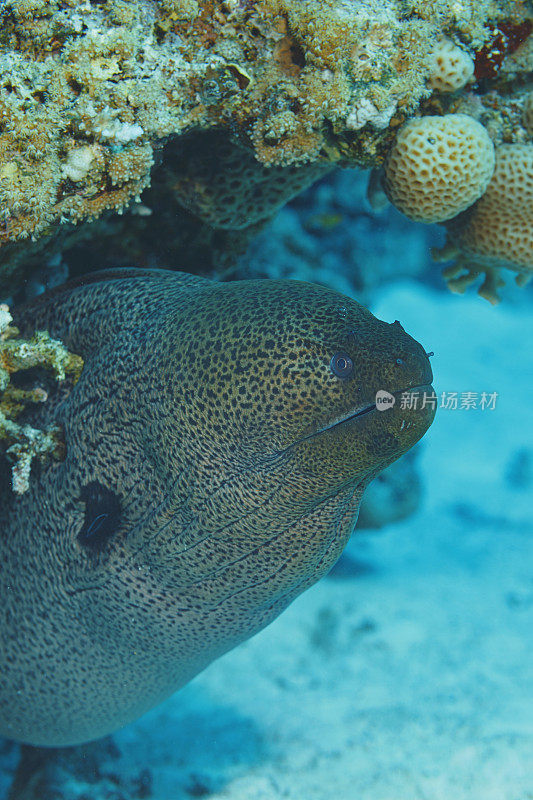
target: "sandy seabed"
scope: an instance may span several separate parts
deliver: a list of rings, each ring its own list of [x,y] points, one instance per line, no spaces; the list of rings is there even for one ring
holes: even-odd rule
[[[533,799],[533,410],[533,318],[528,304],[490,306],[474,296],[460,297],[434,292],[415,283],[401,283],[380,291],[372,310],[384,320],[400,319],[406,330],[436,354],[432,359],[436,392],[498,392],[495,409],[439,409],[433,427],[423,441],[420,463],[425,488],[423,504],[416,515],[379,533],[355,535],[333,573],[301,597],[266,630],[221,659],[164,704],[113,737],[113,754],[100,765],[100,775],[132,775],[140,788],[130,796],[170,800],[195,797],[223,800],[525,800]],[[64,798],[81,798],[88,789],[72,778],[64,788]],[[99,800],[98,786],[93,784],[89,797]]]

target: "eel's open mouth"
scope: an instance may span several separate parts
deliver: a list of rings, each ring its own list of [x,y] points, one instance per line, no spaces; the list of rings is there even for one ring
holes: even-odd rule
[[[315,435],[325,432],[344,423],[365,415],[377,409],[375,402],[363,407],[355,412],[350,413],[334,420],[332,422],[316,431]]]
[[[317,430],[314,435],[319,434],[360,417],[364,416],[377,410],[376,402],[365,406],[353,412],[347,414],[334,420],[325,426]],[[405,388],[391,392],[386,392],[396,400],[391,403],[390,407],[380,409],[380,413],[384,412],[394,407],[399,398],[406,394],[416,394],[424,396],[433,393],[433,387],[428,384]],[[409,407],[412,410],[417,410],[417,404]]]

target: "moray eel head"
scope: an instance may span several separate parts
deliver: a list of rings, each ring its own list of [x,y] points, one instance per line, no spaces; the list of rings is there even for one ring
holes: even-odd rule
[[[188,332],[197,343],[189,365],[188,428],[203,432],[202,448],[212,462],[222,461],[226,470],[232,463],[235,470],[276,459],[290,461],[294,501],[313,503],[352,485],[364,487],[375,475],[415,444],[423,435],[435,416],[432,404],[422,399],[431,395],[432,372],[425,350],[396,322],[389,324],[376,319],[363,305],[322,287],[294,281],[244,281],[220,285],[195,317]],[[389,404],[376,409],[376,393],[388,393]],[[406,393],[418,392],[415,402]]]
[[[233,561],[249,559],[253,549],[257,562],[249,568],[255,576],[277,574],[272,580],[263,577],[246,613],[261,620],[327,572],[339,557],[353,529],[364,488],[383,469],[413,446],[427,430],[435,416],[431,403],[422,404],[423,395],[431,393],[432,372],[425,350],[396,323],[388,324],[377,319],[359,303],[324,287],[295,281],[242,281],[212,285],[191,314],[179,319],[179,328],[171,316],[160,348],[169,365],[163,365],[167,399],[163,399],[165,424],[158,432],[157,458],[167,485],[184,472],[184,453],[194,466],[192,512],[205,538],[200,548],[194,545],[195,562],[180,550],[179,539],[170,543],[164,560],[156,549],[151,564],[166,585],[181,585],[183,572],[201,582],[221,553],[214,552],[222,540]],[[377,410],[376,395],[383,391],[394,401],[386,410]],[[401,400],[412,391],[420,393],[417,407]],[[276,542],[276,553],[270,552],[266,543]],[[185,361],[182,354],[184,340],[188,345]],[[151,544],[142,551],[149,559]],[[245,605],[248,594],[238,597]]]

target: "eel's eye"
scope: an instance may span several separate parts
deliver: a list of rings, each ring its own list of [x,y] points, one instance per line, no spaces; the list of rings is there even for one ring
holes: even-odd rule
[[[338,352],[332,358],[330,364],[333,374],[340,378],[347,378],[352,374],[353,368],[353,363],[350,357],[346,353]]]

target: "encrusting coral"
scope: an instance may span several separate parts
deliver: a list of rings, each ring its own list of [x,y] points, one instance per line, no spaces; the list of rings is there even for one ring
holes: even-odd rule
[[[6,0],[0,7],[0,246],[0,284],[11,289],[24,272],[18,250],[31,241],[129,207],[150,184],[152,168],[173,140],[180,150],[186,138],[215,134],[230,156],[221,159],[219,173],[206,188],[204,166],[193,158],[179,170],[173,189],[175,201],[211,223],[217,220],[230,186],[233,199],[224,230],[239,217],[237,230],[245,230],[268,219],[291,195],[334,166],[382,166],[399,129],[412,118],[455,115],[464,100],[496,144],[522,142],[530,136],[526,101],[522,120],[511,126],[531,64],[531,54],[521,55],[532,28],[532,13],[523,0],[481,0],[475,4],[446,0],[368,0],[364,3],[336,0],[149,0],[85,0]],[[249,175],[261,191],[250,192]]]
[[[59,341],[53,339],[45,332],[37,332],[29,341],[19,338],[17,329],[11,325],[12,318],[7,305],[1,304],[0,309],[0,441],[7,446],[7,455],[13,461],[12,474],[13,491],[23,494],[29,487],[29,478],[32,461],[36,458],[42,459],[48,455],[59,457],[64,453],[60,430],[56,427],[41,430],[25,423],[19,423],[16,419],[28,405],[47,402],[47,392],[42,387],[22,388],[14,385],[11,380],[13,373],[37,367],[44,367],[52,371],[55,382],[62,382],[69,376],[74,383],[81,373],[83,362],[79,356],[69,353]]]

